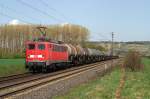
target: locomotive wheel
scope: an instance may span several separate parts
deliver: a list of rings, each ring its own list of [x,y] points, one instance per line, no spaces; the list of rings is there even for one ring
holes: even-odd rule
[[[42,72],[42,68],[40,67],[41,68],[37,68],[37,72]]]
[[[29,71],[32,73],[36,73],[36,71],[34,67],[29,67]]]
[[[49,69],[51,73],[52,72],[56,70],[56,68],[55,64],[51,64]]]
[[[45,67],[43,67],[42,70],[43,73],[47,73],[48,71],[49,70]]]
[[[32,73],[37,73],[36,69],[32,68]]]

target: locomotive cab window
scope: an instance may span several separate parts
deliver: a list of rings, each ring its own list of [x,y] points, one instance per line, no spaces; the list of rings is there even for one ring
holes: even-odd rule
[[[31,50],[35,49],[35,44],[28,44],[28,46],[27,46],[29,50]]]
[[[39,44],[38,47],[39,50],[45,50],[45,45],[43,44]]]

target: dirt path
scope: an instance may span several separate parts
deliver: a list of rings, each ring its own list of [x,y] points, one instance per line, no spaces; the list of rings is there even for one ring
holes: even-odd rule
[[[125,83],[125,77],[126,79],[125,71],[125,67],[124,69],[123,65],[121,65],[121,72],[120,70],[121,73],[120,82],[116,90],[115,95],[115,99],[121,99],[121,92]]]

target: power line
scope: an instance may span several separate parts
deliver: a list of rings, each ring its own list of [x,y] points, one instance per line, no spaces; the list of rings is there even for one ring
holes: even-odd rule
[[[99,35],[109,41],[111,40],[109,39],[105,36],[101,34],[103,33],[99,33]]]
[[[103,33],[94,33],[98,36],[97,37],[103,38],[101,39],[110,41],[112,40],[108,38],[105,36],[101,34]],[[100,38],[99,40],[101,40]]]
[[[58,19],[55,17],[44,11],[29,4],[21,0],[17,0],[20,4],[24,5],[38,12],[40,12],[40,13],[52,18],[54,20],[58,22],[62,22],[62,20]]]
[[[12,12],[17,14],[20,13],[20,12],[16,11],[16,10],[5,5],[5,6],[1,4],[0,5],[0,6],[9,10],[12,11]],[[30,19],[34,20],[36,19],[30,16],[26,16]],[[24,15],[23,17],[25,18]],[[21,14],[22,14],[23,13],[21,13]]]
[[[19,18],[15,18],[17,17],[10,16],[1,12],[0,11],[0,15],[4,16],[11,19],[17,19]],[[21,21],[27,24],[33,24],[29,22],[21,19],[19,19],[20,21]]]
[[[63,13],[52,7],[45,1],[43,0],[39,0],[42,4],[53,11],[57,12],[59,15],[63,17],[63,18],[68,20],[69,18],[64,15]]]

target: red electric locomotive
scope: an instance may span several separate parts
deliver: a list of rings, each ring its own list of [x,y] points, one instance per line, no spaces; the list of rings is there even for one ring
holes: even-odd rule
[[[41,41],[43,42],[26,42],[26,66],[30,68],[29,69],[34,71],[37,70],[44,70],[44,71],[48,68],[46,67],[55,63],[64,63],[68,61],[68,54],[67,49],[63,44],[59,44],[48,42]],[[51,69],[55,67],[51,66],[50,66]]]
[[[53,42],[49,40],[46,40],[45,36],[44,36],[40,38],[37,39],[39,40],[27,41],[25,45],[26,45],[26,68],[29,68],[30,71],[47,71],[47,69],[53,69],[56,67],[52,64],[59,63],[67,63],[68,61],[68,54],[67,47],[63,44]],[[37,28],[40,29],[41,32],[41,28],[45,28],[43,27],[39,27]],[[42,33],[46,34],[43,32],[42,32]]]

